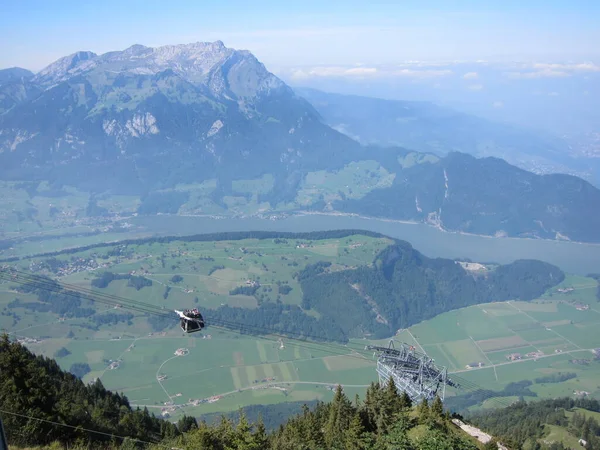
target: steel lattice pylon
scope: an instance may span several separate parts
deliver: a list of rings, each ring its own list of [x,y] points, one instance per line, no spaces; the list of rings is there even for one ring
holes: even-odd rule
[[[414,347],[405,343],[400,344],[400,348],[395,348],[394,341],[390,340],[389,347],[383,347],[368,345],[366,350],[372,350],[378,355],[377,370],[380,385],[386,385],[392,377],[399,391],[405,391],[414,403],[420,403],[423,399],[432,400],[437,394],[443,402],[445,395],[446,386],[458,387],[457,383],[448,378],[446,367],[436,365],[433,360],[423,353],[417,352]]]

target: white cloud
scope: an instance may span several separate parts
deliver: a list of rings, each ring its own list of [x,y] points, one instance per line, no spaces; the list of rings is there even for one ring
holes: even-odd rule
[[[444,70],[422,70],[404,69],[398,70],[400,71],[391,72],[391,75],[395,75],[404,77],[415,78],[433,78],[446,76],[450,75],[454,72],[448,69]]]
[[[469,84],[468,89],[475,91],[478,91],[483,89],[483,85],[479,84],[475,84],[474,85],[470,85]]]
[[[502,101],[496,101],[492,103],[492,107],[495,108],[502,108],[504,105]]]
[[[469,73],[465,73],[463,76],[464,79],[477,79],[478,77],[478,73],[476,72],[467,72]]]
[[[550,78],[554,78],[567,77],[571,75],[565,71],[561,71],[549,69],[542,70],[531,72],[506,72],[504,75],[511,79],[527,79]]]
[[[316,77],[364,77],[377,75],[378,71],[375,67],[356,67],[350,68],[334,66],[330,66],[328,67],[316,67],[308,69],[293,69],[290,76],[294,79],[304,79]]]
[[[582,63],[573,64],[551,63],[536,63],[532,65],[534,69],[548,70],[571,71],[587,71],[596,72],[600,71],[600,66],[597,65],[591,62],[586,62]]]
[[[527,69],[524,71],[518,71],[506,72],[504,75],[511,79],[527,79],[550,78],[568,77],[579,72],[600,72],[600,66],[597,65],[591,62],[586,62],[582,63],[544,63],[520,64],[520,68]]]
[[[416,79],[429,79],[451,75],[453,72],[447,69],[442,70],[432,69],[400,69],[372,67],[355,67],[333,66],[317,66],[315,67],[290,69],[289,76],[293,79],[298,80],[312,78],[363,78],[386,77],[402,77]]]
[[[427,68],[434,67],[448,67],[460,63],[460,61],[441,61],[443,60],[435,61],[407,60],[395,65],[400,68],[411,67]]]
[[[355,68],[347,69],[345,72],[346,75],[368,75],[377,73],[377,69],[376,68],[368,67],[357,67]]]

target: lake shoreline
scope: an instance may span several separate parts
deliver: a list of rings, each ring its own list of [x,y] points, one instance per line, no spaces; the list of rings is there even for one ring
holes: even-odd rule
[[[450,230],[425,222],[421,222],[388,218],[384,218],[369,216],[365,216],[353,213],[347,213],[334,211],[330,212],[296,211],[297,215],[318,215],[331,216],[354,217],[366,220],[373,220],[383,222],[395,223],[409,225],[425,225],[445,233],[483,238],[502,240],[528,240],[535,241],[558,242],[563,242],[573,244],[579,244],[589,246],[596,246],[600,248],[600,243],[590,242],[576,241],[568,239],[554,239],[527,237],[503,236],[496,236]]]
[[[365,217],[354,214],[335,212],[294,211],[289,213],[266,214],[262,216],[230,217],[218,215],[159,215],[127,217],[122,219],[131,227],[126,231],[115,233],[100,233],[90,237],[54,236],[50,239],[32,243],[19,244],[20,248],[13,252],[4,253],[2,260],[16,256],[28,256],[83,246],[104,241],[116,242],[145,237],[185,236],[224,232],[265,231],[290,232],[305,232],[339,230],[360,230],[373,232],[410,243],[413,247],[427,257],[490,263],[505,264],[521,259],[536,259],[550,263],[569,273],[581,275],[598,272],[600,265],[600,245],[560,240],[490,236],[448,231],[421,222]]]

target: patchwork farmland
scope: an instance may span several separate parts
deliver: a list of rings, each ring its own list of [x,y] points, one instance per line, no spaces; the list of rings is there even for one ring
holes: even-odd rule
[[[0,326],[27,344],[34,351],[56,359],[65,370],[80,362],[90,367],[83,381],[100,379],[107,388],[126,393],[132,404],[151,409],[154,413],[174,416],[236,410],[239,406],[331,398],[334,385],[341,382],[350,396],[363,392],[366,386],[377,379],[372,355],[364,350],[367,340],[352,340],[347,346],[242,335],[212,326],[203,333],[183,337],[176,321],[164,331],[156,331],[143,314],[135,313],[128,322],[94,325],[88,318],[59,320],[54,313],[39,311],[29,312],[18,306],[7,308],[18,297],[20,301],[35,302],[34,295],[18,293],[5,284],[0,285]],[[293,274],[306,265],[321,261],[332,261],[331,271],[370,264],[377,253],[391,243],[388,239],[358,235],[339,239],[307,240],[262,240],[150,243],[124,249],[118,245],[106,248],[97,259],[103,266],[90,268],[87,262],[96,250],[87,250],[57,257],[51,263],[39,258],[19,261],[22,269],[52,264],[62,282],[170,309],[186,307],[212,308],[224,304],[255,309],[259,301],[301,304],[302,294]],[[600,347],[600,307],[595,296],[598,282],[591,278],[570,276],[537,301],[490,303],[452,311],[398,332],[394,339],[406,342],[427,353],[465,383],[464,391],[475,383],[478,387],[499,391],[512,382],[539,379],[553,374],[574,373],[574,377],[558,383],[534,383],[530,389],[540,397],[586,395],[600,398],[600,363],[592,350]],[[141,275],[153,283],[138,290],[125,279],[116,279],[100,290],[91,285],[98,272]],[[260,281],[259,296],[229,294],[231,290]],[[97,305],[97,315],[120,311],[105,305]],[[279,285],[290,287],[280,292]],[[494,405],[491,399],[483,407]]]

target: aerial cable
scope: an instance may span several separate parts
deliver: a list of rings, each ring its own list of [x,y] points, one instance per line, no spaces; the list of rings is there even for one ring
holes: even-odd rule
[[[106,293],[87,288],[53,280],[48,278],[13,269],[9,271],[4,271],[0,270],[0,273],[5,272],[5,273],[14,274],[18,277],[25,278],[30,283],[36,285],[53,286],[57,285],[82,294],[93,295],[98,298],[104,298],[108,300],[125,301],[131,305],[135,305],[140,307],[154,309],[161,312],[165,312],[161,307],[130,299],[126,299],[113,294]]]
[[[308,336],[304,339],[277,333],[276,330],[217,319],[212,320],[213,327],[222,329],[226,331],[250,331],[262,335],[262,339],[269,340],[264,335],[278,336],[281,339],[294,340],[299,342],[296,346],[312,351],[319,351],[335,356],[355,357],[363,360],[368,359],[364,356],[353,355],[343,351],[345,347],[357,352],[362,351],[364,352],[364,348],[355,348],[344,346],[337,347],[324,343],[307,341]],[[36,287],[40,289],[65,295],[97,302],[113,306],[118,305],[125,309],[129,309],[151,315],[163,317],[172,320],[172,314],[166,313],[163,309],[153,310],[148,310],[135,306],[128,305],[128,299],[120,297],[113,296],[119,303],[114,300],[110,300],[95,298],[95,293],[89,294],[84,294],[86,297],[81,297],[77,287],[71,289],[63,290],[59,284],[54,282],[41,280],[29,277],[5,277],[0,271],[0,279],[20,284],[27,284],[33,281],[37,283]],[[339,351],[323,350],[327,347],[335,349]],[[219,328],[219,324],[224,325]],[[279,341],[272,340],[274,343]]]
[[[39,288],[72,296],[76,293],[85,295],[85,299],[112,305],[120,305],[124,308],[133,310],[147,314],[152,314],[171,319],[171,315],[159,307],[138,302],[114,295],[100,293],[64,283],[21,272],[15,270],[19,275],[6,280],[21,284],[36,283]],[[323,337],[302,334],[300,338],[280,333],[276,330],[219,319],[213,319],[211,321],[213,327],[229,331],[251,332],[262,335],[262,339],[278,342],[267,338],[263,335],[277,336],[282,339],[295,340],[302,344],[294,344],[310,351],[319,351],[337,356],[352,357],[365,360],[364,347],[354,347],[351,342],[343,346],[359,354],[354,355],[343,352],[343,348],[322,342],[310,342],[305,339],[310,338],[320,341]],[[477,391],[487,391],[459,376],[464,386]],[[151,308],[141,308],[136,305],[150,306]],[[324,348],[336,349],[336,351],[325,351]],[[69,290],[63,290],[61,286],[67,286]],[[109,300],[97,297],[107,297],[111,299]],[[136,304],[131,307],[130,302]],[[457,375],[452,377],[456,379]]]
[[[22,285],[33,284],[36,288],[73,297],[80,299],[92,301],[115,307],[127,305],[127,309],[149,314],[160,315],[171,318],[172,315],[161,309],[153,308],[149,305],[133,301],[133,305],[129,303],[129,300],[113,296],[115,298],[103,298],[106,296],[97,296],[94,291],[82,291],[77,287],[74,286],[64,290],[58,283],[50,281],[46,281],[42,278],[38,278],[29,276],[8,276],[0,270],[0,279]]]
[[[55,426],[60,426],[68,428],[87,432],[105,436],[123,440],[129,440],[140,443],[151,445],[156,445],[170,449],[173,447],[166,445],[159,442],[151,441],[147,441],[113,434],[89,429],[62,423],[57,422],[45,419],[42,419],[1,409],[0,408],[0,413],[6,414],[14,416],[51,424]]]
[[[145,314],[172,319],[172,315],[161,307],[129,299],[112,294],[104,293],[74,285],[55,281],[51,279],[13,269],[9,270],[0,270],[0,280],[12,282],[23,285],[32,284],[40,289],[112,306],[117,306]],[[208,319],[212,326],[227,331],[249,332],[260,335],[261,339],[267,340],[277,343],[279,342],[265,336],[275,336],[281,339],[293,340],[298,342],[296,346],[312,351],[318,351],[336,356],[352,357],[363,360],[368,359],[364,354],[365,350],[363,346],[357,347],[353,343],[342,344],[338,347],[321,341],[324,337],[300,333],[296,333],[301,337],[295,337],[288,334],[281,334],[281,330],[277,330],[220,319]],[[468,390],[487,392],[491,390],[482,388],[477,384],[457,375],[453,375],[453,378],[459,381],[460,385]],[[489,400],[510,407],[510,403],[501,400],[497,397],[490,397]],[[357,355],[341,352],[344,348],[354,351]],[[325,348],[334,349],[338,351],[325,350]],[[312,342],[306,339],[313,338]]]
[[[20,284],[31,284],[38,288],[49,291],[77,297],[81,294],[83,299],[115,306],[119,305],[123,308],[160,316],[171,319],[172,315],[160,307],[130,300],[116,295],[98,293],[95,291],[64,283],[51,280],[17,271],[13,271],[18,274],[8,277],[0,271],[0,279],[2,279]],[[271,329],[264,327],[221,319],[212,318],[210,322],[216,324],[220,324],[235,331],[274,335],[283,339],[292,339],[304,342],[311,338],[315,341],[323,341],[323,336],[312,335],[303,333],[295,333],[281,334],[281,330]],[[364,347],[356,344],[348,343],[343,346],[356,351],[364,351]],[[327,344],[318,342],[325,347]],[[63,285],[68,289],[62,289]],[[73,294],[80,294],[76,296]]]

